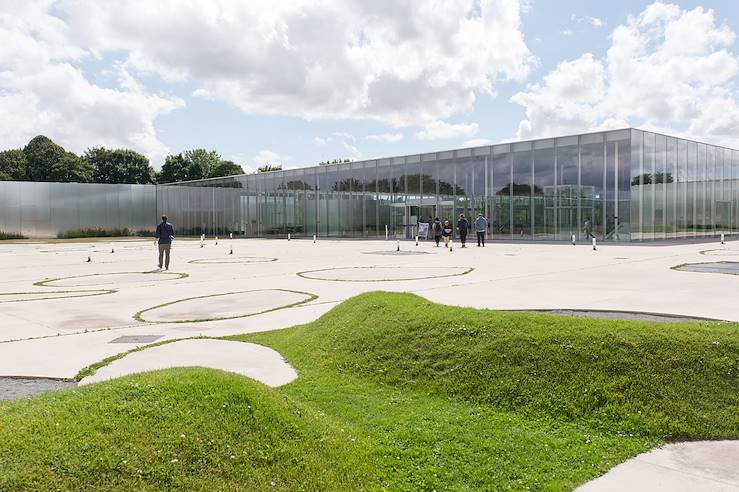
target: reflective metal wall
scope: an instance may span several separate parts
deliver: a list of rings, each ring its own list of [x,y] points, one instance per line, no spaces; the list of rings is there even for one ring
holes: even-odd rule
[[[156,187],[152,185],[56,183],[46,182],[14,182],[0,181],[0,231],[11,233],[19,233],[29,237],[55,237],[59,234],[72,230],[88,228],[127,228],[133,233],[146,230],[152,231],[156,226]]]

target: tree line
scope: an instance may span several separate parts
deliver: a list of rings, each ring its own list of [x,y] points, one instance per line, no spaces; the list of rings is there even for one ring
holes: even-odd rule
[[[192,149],[183,153],[168,155],[160,172],[155,171],[145,155],[129,149],[110,149],[103,147],[94,147],[87,150],[80,156],[68,151],[45,136],[40,135],[33,138],[24,148],[0,151],[0,181],[34,181],[125,184],[157,184],[244,174],[243,168],[232,161],[223,159],[216,151],[203,149]]]

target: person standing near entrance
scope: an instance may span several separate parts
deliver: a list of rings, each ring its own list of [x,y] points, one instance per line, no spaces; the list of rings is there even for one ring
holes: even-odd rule
[[[590,220],[590,218],[586,218],[583,227],[586,239],[596,238],[595,237],[592,232],[592,224]]]
[[[443,225],[438,217],[433,220],[431,227],[431,230],[435,241],[436,247],[438,247],[442,236]]]
[[[488,224],[487,220],[482,213],[479,213],[477,218],[474,223],[477,239],[477,246],[480,247],[480,246],[485,247],[485,235],[487,230]]]
[[[168,217],[163,214],[161,218],[162,222],[156,227],[156,239],[158,246],[159,257],[158,258],[158,268],[162,269],[163,263],[167,271],[169,267],[171,246],[175,235],[174,227],[168,221]]]
[[[466,239],[469,228],[469,223],[465,217],[464,214],[460,214],[459,219],[457,223],[457,228],[460,238],[462,248],[466,248]]]
[[[442,236],[444,241],[445,247],[449,248],[449,242],[451,239],[452,234],[453,230],[451,225],[449,221],[445,219],[442,229]]]

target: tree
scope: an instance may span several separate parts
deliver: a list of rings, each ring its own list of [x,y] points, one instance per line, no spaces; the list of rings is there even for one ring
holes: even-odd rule
[[[186,151],[184,155],[189,164],[189,169],[188,174],[190,180],[212,177],[212,173],[222,160],[221,156],[215,151],[209,151],[205,149],[199,148]]]
[[[93,166],[89,162],[70,152],[65,152],[58,161],[52,165],[49,177],[49,181],[64,182],[74,182],[84,183],[92,181],[93,171]]]
[[[181,154],[167,156],[160,172],[157,177],[157,183],[170,183],[180,181],[185,181],[189,180],[189,163],[185,157]]]
[[[244,174],[244,171],[242,167],[231,161],[226,160],[222,160],[213,168],[209,176],[210,177],[222,177],[234,175]]]
[[[66,153],[64,149],[43,135],[35,136],[24,148],[23,152],[26,158],[27,164],[26,178],[31,181],[52,181],[52,167],[60,161],[64,157]]]
[[[101,183],[147,184],[153,182],[153,170],[147,157],[135,151],[126,149],[107,149],[102,147],[88,149],[85,154],[84,159],[93,166],[93,182]]]
[[[319,166],[326,165],[334,164],[349,163],[353,161],[350,159],[334,159],[331,161],[323,161],[319,162]]]
[[[0,152],[0,180],[22,180],[26,178],[27,164],[27,160],[25,155],[21,149],[14,149]]]
[[[262,173],[282,170],[282,165],[280,164],[267,164],[257,168],[258,173]]]

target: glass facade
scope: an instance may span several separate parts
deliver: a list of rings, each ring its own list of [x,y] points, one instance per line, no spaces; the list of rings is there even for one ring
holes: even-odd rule
[[[619,130],[314,167],[154,186],[0,182],[0,230],[35,236],[53,235],[66,229],[89,227],[128,227],[132,230],[152,228],[159,214],[167,213],[182,235],[235,235],[249,237],[312,237],[383,238],[411,239],[418,233],[418,224],[433,217],[453,221],[462,213],[474,219],[481,212],[489,219],[488,239],[497,240],[569,241],[572,236],[583,241],[594,235],[599,241],[643,241],[739,234],[739,151],[634,129]]]
[[[294,236],[385,238],[413,239],[420,223],[433,217],[453,221],[462,213],[473,218],[482,212],[489,220],[488,239],[547,241],[596,238],[601,241],[637,241],[702,237],[739,233],[739,151],[633,129],[620,130],[440,152],[167,185],[157,188],[158,211],[180,216],[180,228],[193,233],[224,234],[230,232],[251,237]]]
[[[56,237],[59,233],[88,228],[119,229],[127,228],[132,233],[153,233],[156,226],[156,185],[62,183],[46,182],[24,182],[0,181],[0,232],[23,234],[28,237]]]

